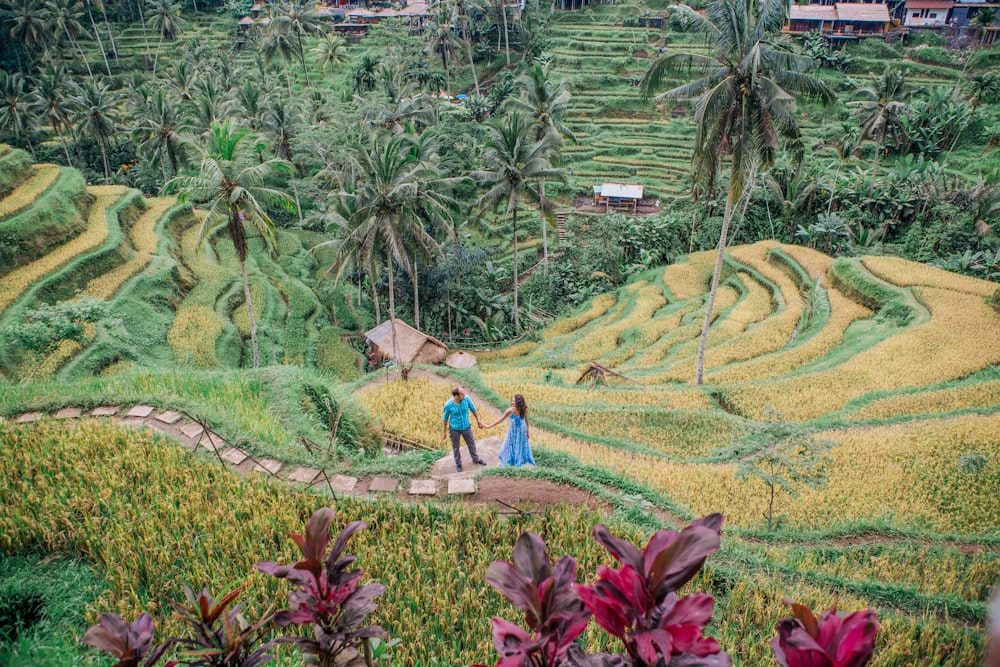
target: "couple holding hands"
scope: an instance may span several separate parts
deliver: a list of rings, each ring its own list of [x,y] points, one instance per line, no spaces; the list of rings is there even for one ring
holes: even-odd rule
[[[476,423],[481,430],[491,428],[509,418],[510,422],[499,456],[501,466],[512,466],[535,465],[529,444],[529,427],[527,419],[527,407],[523,397],[519,394],[513,396],[510,407],[492,424],[484,425],[480,419],[475,405],[459,385],[452,390],[452,398],[444,404],[442,422],[444,440],[450,436],[457,471],[462,472],[462,464],[460,450],[460,441],[464,439],[474,463],[480,465],[486,465],[477,452],[471,426],[470,414],[475,415]]]

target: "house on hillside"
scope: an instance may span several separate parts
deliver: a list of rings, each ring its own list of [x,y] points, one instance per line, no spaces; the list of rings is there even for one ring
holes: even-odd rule
[[[643,185],[638,184],[604,183],[599,186],[593,186],[593,203],[597,206],[604,206],[606,211],[612,209],[636,212],[639,204],[643,197]]]
[[[905,17],[903,22],[905,26],[916,28],[942,28],[948,25],[949,15],[955,3],[951,0],[905,0]]]
[[[789,9],[788,19],[785,26],[785,33],[800,34],[813,30],[817,30],[830,39],[855,39],[884,35],[892,29],[893,25],[887,4],[879,2],[838,2],[831,4],[808,4],[804,5],[792,4]]]
[[[415,363],[424,364],[438,364],[443,362],[447,356],[448,348],[444,343],[414,328],[398,318],[393,320],[387,320],[364,334],[369,350],[370,357],[377,363],[395,359],[393,341],[393,328],[396,336],[395,348],[399,354],[398,365],[409,366]]]

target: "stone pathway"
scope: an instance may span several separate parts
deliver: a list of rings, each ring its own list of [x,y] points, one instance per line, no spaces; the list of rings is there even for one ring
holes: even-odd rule
[[[432,466],[428,479],[400,480],[388,477],[373,477],[367,485],[359,485],[359,479],[341,474],[328,475],[324,470],[301,466],[296,466],[274,459],[253,457],[182,412],[158,409],[153,406],[139,404],[130,407],[103,406],[87,411],[77,407],[67,407],[59,410],[52,416],[61,420],[106,419],[130,428],[151,428],[169,437],[188,449],[203,449],[214,453],[223,464],[242,474],[252,473],[269,475],[284,482],[312,486],[325,486],[336,494],[351,494],[386,493],[398,495],[403,488],[410,497],[433,497],[439,495],[440,480],[448,480],[444,491],[448,495],[470,496],[478,493],[474,475],[484,467],[474,464],[466,448],[462,448],[464,471],[459,473],[450,452]],[[486,438],[476,450],[491,467],[498,465],[499,438]],[[30,424],[46,417],[45,412],[22,413],[13,419],[15,424]]]

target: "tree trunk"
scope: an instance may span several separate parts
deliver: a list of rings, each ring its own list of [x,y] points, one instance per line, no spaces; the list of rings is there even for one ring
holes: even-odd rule
[[[302,64],[307,88],[311,88],[311,83],[308,74],[307,66],[302,43],[301,34],[298,34],[297,38],[298,42],[300,58]]]
[[[879,133],[876,143],[876,152],[873,163],[873,168],[871,185],[870,189],[873,190],[875,186],[875,182],[880,155],[884,141],[884,137],[883,133]]]
[[[105,63],[109,79],[113,77],[104,47],[91,11],[88,6],[88,14],[94,33],[96,39],[103,59]]]
[[[504,35],[504,41],[506,56],[506,63],[507,69],[511,67],[509,43],[509,32],[506,8],[506,0],[500,0],[502,17],[503,17]]]
[[[414,324],[415,328],[420,329],[420,319],[419,296],[419,273],[417,260],[414,256],[413,269],[413,285],[414,307]]]
[[[381,308],[377,293],[374,276],[370,276],[372,293],[372,297],[374,305],[376,317],[376,324],[382,324],[381,312]],[[359,304],[360,306],[360,299]]]
[[[110,182],[110,167],[106,148],[105,141],[101,140],[99,141],[101,148],[102,156],[105,173],[105,182],[108,183]]]
[[[74,166],[69,152],[67,143],[64,136],[61,131],[55,123],[53,123],[53,128],[58,137],[63,148],[67,159],[67,164],[70,168]]]
[[[539,190],[540,194],[541,219],[543,248],[543,256],[542,260],[543,278],[547,279],[548,271],[547,227],[545,188],[545,182],[544,178],[540,180]]]
[[[106,10],[102,3],[101,9],[105,25],[107,30],[114,55],[116,61],[116,65],[120,65],[117,51],[117,47],[109,20],[108,21]]]
[[[724,216],[723,224],[718,245],[717,254],[706,311],[701,333],[697,358],[695,381],[696,386],[703,384],[705,354],[712,313],[718,289],[726,244],[734,206],[735,182],[737,171],[736,161],[731,167],[729,189]]]
[[[463,20],[462,24],[463,38],[466,44],[470,66],[474,82],[475,92],[478,97],[480,94],[479,82],[474,62],[474,58],[471,43],[468,39],[466,22]]]
[[[389,311],[393,358],[402,373],[403,365],[399,357],[395,321],[394,285],[393,272],[393,264],[391,254],[388,260],[388,278],[389,300]]]
[[[67,34],[69,37],[71,42],[76,48],[79,54],[81,59],[84,63],[88,72],[89,77],[92,81],[94,77],[93,73],[85,54],[77,41],[67,29]]]
[[[245,299],[247,308],[251,334],[253,357],[253,369],[259,368],[259,351],[257,337],[257,329],[254,314],[250,289],[245,259],[240,259]]]
[[[162,36],[158,43],[154,58],[153,76],[155,79],[158,63],[158,57],[162,43],[163,39],[162,40]]]
[[[148,39],[148,35],[144,18],[144,13],[142,7],[142,0],[140,0],[137,4],[143,35],[145,47],[145,55],[147,60],[150,52],[150,47]],[[148,65],[144,63],[143,70]]]
[[[513,278],[514,282],[513,287],[513,319],[516,333],[520,334],[518,295],[519,290],[518,265],[517,221],[517,209],[515,205],[513,213]]]

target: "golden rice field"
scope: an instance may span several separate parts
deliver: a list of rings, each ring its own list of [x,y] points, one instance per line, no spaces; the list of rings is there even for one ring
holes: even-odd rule
[[[108,209],[128,191],[123,186],[92,186],[87,189],[97,197],[88,213],[86,229],[79,235],[37,260],[17,269],[0,279],[0,313],[9,306],[27,289],[34,283],[73,259],[100,246],[108,236]]]
[[[0,200],[0,219],[12,216],[24,210],[28,207],[55,182],[59,175],[59,166],[52,164],[35,164],[34,169],[34,174],[27,179],[8,195]]]
[[[178,621],[169,614],[168,602],[180,599],[182,581],[217,590],[243,584],[247,619],[287,598],[287,584],[253,571],[252,564],[260,560],[291,562],[297,553],[287,533],[300,531],[308,515],[331,500],[262,478],[233,476],[207,457],[188,457],[183,450],[149,431],[132,432],[107,424],[77,425],[48,421],[22,428],[0,423],[0,495],[11,500],[0,506],[0,553],[32,546],[54,554],[86,558],[109,584],[85,612],[88,622],[111,610],[129,619],[148,611],[163,631],[176,631]],[[334,531],[354,520],[364,520],[370,527],[353,537],[346,552],[355,554],[368,579],[388,586],[373,619],[402,641],[392,654],[399,664],[486,664],[496,659],[490,639],[489,618],[498,615],[517,620],[516,611],[482,581],[487,565],[493,560],[508,559],[517,534],[525,529],[544,535],[550,555],[573,554],[579,561],[579,581],[590,582],[611,557],[588,536],[593,525],[606,519],[579,508],[550,508],[538,515],[516,517],[423,504],[355,500],[349,497],[337,498]],[[739,664],[767,664],[775,621],[788,613],[781,599],[788,596],[818,610],[836,601],[841,609],[877,608],[881,627],[873,666],[890,667],[918,664],[944,664],[973,667],[983,655],[980,630],[942,615],[905,612],[804,576],[793,580],[762,567],[732,565],[746,549],[736,539],[724,535],[724,548],[684,590],[711,592],[716,598],[712,633]],[[853,574],[915,580],[918,570],[904,571],[904,564],[877,561]],[[990,568],[984,560],[962,563],[956,555],[933,553],[934,559],[978,579]],[[804,548],[795,561],[774,546],[775,561],[795,567],[823,569],[817,555]],[[641,544],[649,534],[611,520],[613,532]],[[583,641],[593,650],[613,648],[602,634],[590,630]],[[913,583],[929,593],[947,585],[947,579]],[[281,650],[276,665],[295,665],[291,654]],[[839,575],[836,564],[823,571]]]

